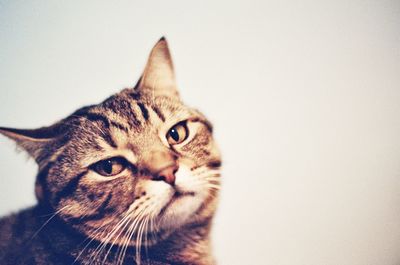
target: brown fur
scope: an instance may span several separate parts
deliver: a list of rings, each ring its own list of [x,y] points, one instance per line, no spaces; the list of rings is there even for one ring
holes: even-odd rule
[[[210,244],[210,229],[218,198],[220,155],[212,136],[212,126],[200,112],[181,103],[176,87],[171,57],[166,40],[162,38],[153,49],[142,77],[134,89],[126,89],[98,104],[82,108],[52,126],[31,130],[0,128],[0,132],[14,140],[37,161],[39,168],[35,188],[38,204],[34,207],[0,219],[0,264],[195,264],[199,265],[214,264]],[[111,158],[117,158],[123,170],[115,176],[104,176],[97,171],[96,165]],[[178,144],[172,144],[166,136],[179,123],[186,128],[187,138]]]

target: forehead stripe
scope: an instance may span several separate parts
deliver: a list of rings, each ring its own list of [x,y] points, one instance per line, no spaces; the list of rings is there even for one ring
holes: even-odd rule
[[[165,122],[165,117],[161,111],[157,106],[153,105],[152,108],[153,110],[162,121]]]
[[[126,120],[131,128],[139,127],[141,124],[140,120],[137,118],[137,114],[135,112],[133,108],[133,105],[128,100],[124,99],[123,99],[119,101],[115,104],[118,104],[113,111]]]
[[[100,129],[101,134],[99,134],[110,146],[116,148],[117,146],[115,142],[112,138],[108,129],[110,128],[110,126],[111,122],[109,121],[107,117],[102,114],[98,113],[82,113],[82,114],[78,116],[81,117],[85,118],[90,121],[95,122],[99,122],[108,130],[102,130]]]
[[[130,128],[133,128],[138,127],[141,125],[140,120],[137,119],[137,115],[134,111],[131,101],[127,98],[125,98],[121,96],[115,96],[110,98],[104,102],[102,107],[106,109],[111,111],[121,118],[125,120],[128,124]]]
[[[110,123],[108,119],[108,118],[101,114],[97,113],[85,113],[79,116],[86,118],[91,121],[96,122],[100,121],[106,128],[108,128],[110,127]]]
[[[132,99],[137,100],[139,100],[141,96],[139,92],[131,92],[133,93],[129,93],[129,95]]]
[[[145,121],[147,121],[149,118],[149,114],[147,109],[143,103],[137,103],[137,104],[139,107],[142,113],[142,115]]]
[[[119,129],[125,132],[128,132],[128,128],[127,128],[123,125],[117,122],[113,121],[112,122],[111,120],[110,125]]]

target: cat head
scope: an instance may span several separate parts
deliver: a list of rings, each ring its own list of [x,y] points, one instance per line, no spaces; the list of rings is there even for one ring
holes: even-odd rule
[[[32,130],[13,129],[1,127],[0,132],[13,140],[33,157],[39,165],[39,171],[36,182],[36,195],[40,204],[45,205],[58,214],[63,221],[85,235],[100,241],[106,240],[110,243],[134,245],[139,234],[150,233],[157,236],[153,243],[183,226],[208,221],[214,214],[219,186],[220,155],[212,136],[212,127],[209,121],[198,111],[183,104],[177,90],[171,57],[166,39],[162,38],[152,49],[142,76],[134,89],[125,89],[98,104],[81,108],[69,116],[51,126]]]

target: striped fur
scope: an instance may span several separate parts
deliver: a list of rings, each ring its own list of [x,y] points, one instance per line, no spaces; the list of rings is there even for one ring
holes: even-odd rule
[[[125,89],[96,105],[84,107],[51,126],[33,130],[23,130],[0,127],[0,132],[12,139],[35,159],[39,166],[35,189],[38,202],[36,206],[0,220],[0,264],[199,264],[214,264],[211,253],[209,236],[212,220],[216,207],[220,182],[219,171],[221,164],[220,155],[212,136],[212,127],[209,121],[198,111],[183,104],[176,89],[172,63],[166,40],[162,38],[153,49],[142,77],[135,88]],[[117,158],[126,163],[123,170],[115,176],[104,176],[95,170],[95,164],[111,158]],[[170,144],[166,136],[173,125],[185,123],[187,127],[188,136],[181,144]],[[168,182],[164,176],[157,177],[163,169],[164,165],[174,165],[174,182]]]

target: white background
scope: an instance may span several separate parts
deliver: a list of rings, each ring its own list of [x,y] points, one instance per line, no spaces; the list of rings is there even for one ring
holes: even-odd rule
[[[133,86],[141,73],[150,49],[163,34],[167,36],[173,53],[181,94],[186,102],[202,110],[214,122],[216,135],[224,155],[223,191],[213,233],[215,253],[220,265],[394,265],[400,263],[400,3],[395,1],[148,1],[0,1],[0,125],[33,128],[49,124],[67,115],[82,105],[96,103],[125,87]],[[0,136],[0,215],[34,204],[33,188],[36,166],[23,155],[14,152],[14,144]]]

